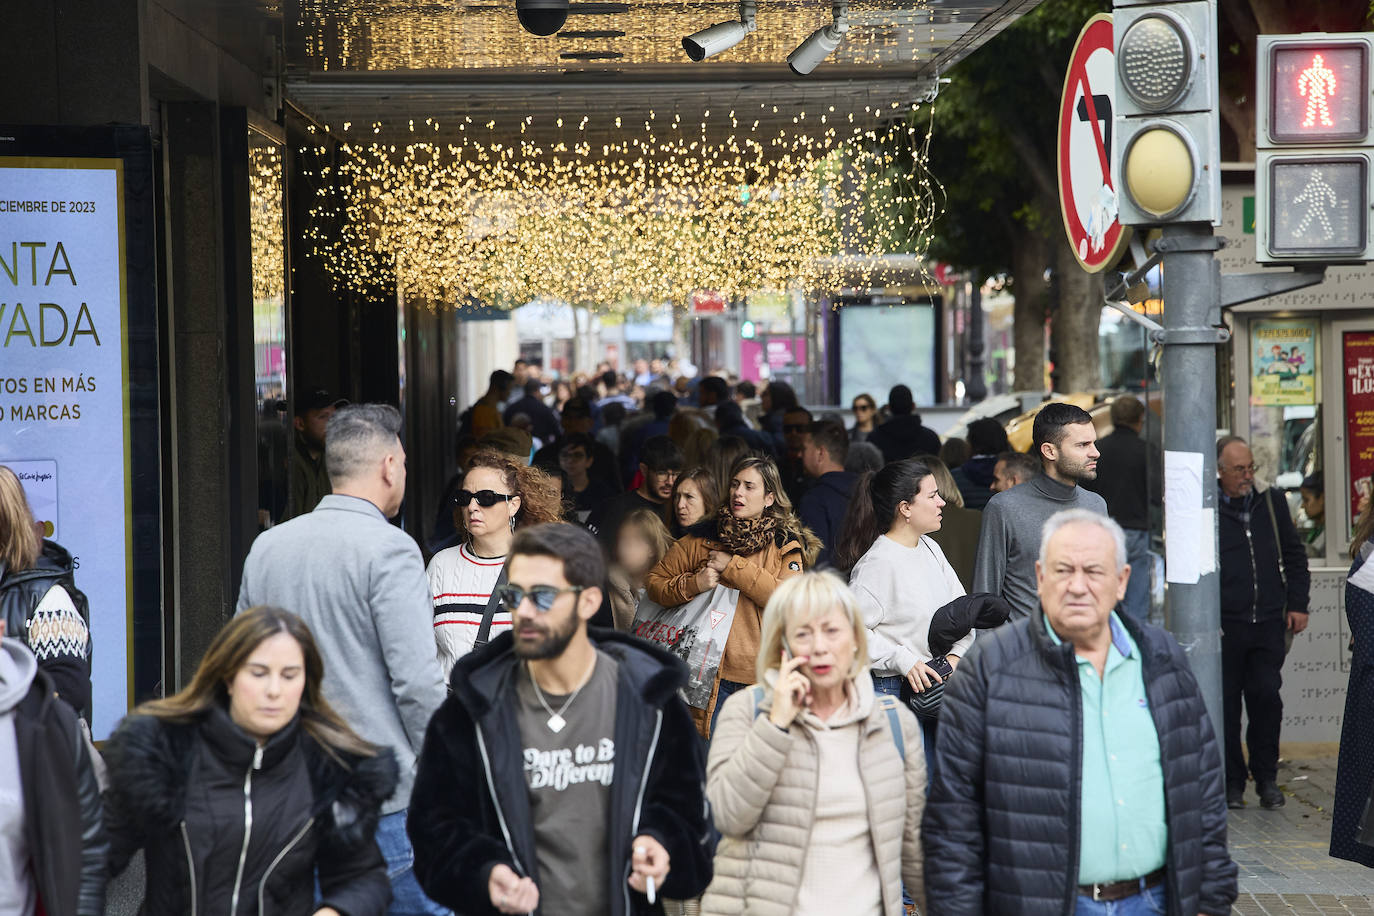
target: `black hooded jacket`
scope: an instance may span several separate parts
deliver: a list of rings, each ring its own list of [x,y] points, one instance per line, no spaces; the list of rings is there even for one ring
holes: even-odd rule
[[[923,828],[927,895],[933,916],[1054,916],[1073,912],[1078,882],[1083,736],[1081,685],[1072,643],[1055,644],[1046,632],[1043,612],[1038,606],[1029,616],[979,637],[945,692],[935,768]],[[1237,867],[1227,852],[1227,815],[1221,757],[1200,691],[1182,649],[1164,630],[1118,615],[1140,649],[1146,696],[1159,739],[1168,835],[1167,916],[1227,916],[1237,896]]]
[[[1309,608],[1310,577],[1305,549],[1279,491],[1271,489],[1232,499],[1220,491],[1218,501],[1218,528],[1221,616],[1223,620],[1258,622],[1281,620],[1285,611],[1307,613]]]
[[[110,874],[120,874],[135,851],[143,848],[148,878],[143,916],[185,916],[199,912],[251,916],[309,916],[316,911],[314,880],[317,868],[323,906],[331,906],[347,916],[384,916],[392,897],[386,867],[375,838],[381,804],[394,792],[398,779],[397,763],[389,747],[373,758],[342,754],[343,763],[333,758],[294,721],[260,747],[234,724],[219,706],[192,724],[176,724],[143,714],[127,716],[106,745],[110,784],[105,796],[106,825],[111,839]],[[251,825],[245,846],[246,790],[251,793]],[[230,913],[236,887],[239,891],[237,911]]]
[[[416,877],[432,900],[467,916],[495,914],[488,895],[489,874],[498,863],[539,882],[535,837],[524,773],[514,680],[520,669],[509,632],[461,659],[452,673],[450,696],[432,719],[425,739],[408,816],[408,831],[414,848]],[[636,637],[592,627],[588,632],[595,646],[617,660],[619,681],[614,729],[615,773],[610,792],[608,874],[587,877],[610,884],[611,916],[662,914],[662,907],[629,888],[631,841],[640,834],[655,837],[670,855],[670,871],[659,892],[663,898],[689,899],[701,893],[712,880],[713,832],[705,791],[705,754],[691,717],[677,691],[688,682],[682,661]]]
[[[888,463],[926,454],[938,456],[942,444],[939,435],[923,425],[919,414],[896,415],[876,428],[867,441],[879,447]]]

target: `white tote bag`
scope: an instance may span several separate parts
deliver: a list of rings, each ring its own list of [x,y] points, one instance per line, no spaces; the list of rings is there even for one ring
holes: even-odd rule
[[[717,673],[736,610],[740,590],[718,585],[679,606],[668,608],[642,605],[636,615],[631,632],[666,649],[685,661],[689,669],[689,682],[683,693],[684,700],[691,706],[701,709],[708,708]]]

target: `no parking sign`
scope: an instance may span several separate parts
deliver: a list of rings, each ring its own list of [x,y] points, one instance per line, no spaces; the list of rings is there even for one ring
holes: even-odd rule
[[[1058,124],[1058,177],[1062,218],[1071,247],[1084,269],[1095,274],[1117,262],[1130,236],[1118,220],[1116,179],[1113,173],[1112,138],[1116,78],[1111,14],[1099,14],[1087,21],[1073,49],[1066,75]]]

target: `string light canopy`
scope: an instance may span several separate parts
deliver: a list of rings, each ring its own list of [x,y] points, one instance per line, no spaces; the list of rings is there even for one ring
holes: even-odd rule
[[[818,114],[823,130],[764,130],[729,113],[734,130],[720,141],[706,123],[688,126],[678,117],[617,125],[613,142],[578,140],[590,118],[566,126],[570,138],[555,142],[512,139],[533,126],[529,117],[516,126],[463,121],[454,143],[344,144],[341,156],[331,160],[324,145],[314,149],[317,164],[306,172],[318,188],[307,237],[337,285],[367,291],[398,288],[408,298],[441,308],[477,303],[511,308],[539,298],[575,302],[603,312],[621,312],[652,303],[686,303],[695,290],[713,290],[731,299],[764,290],[833,291],[865,278],[870,286],[896,285],[882,273],[882,255],[897,252],[924,256],[928,228],[941,211],[942,191],[926,169],[930,131],[927,111],[917,111],[880,129],[861,129],[831,111]]]

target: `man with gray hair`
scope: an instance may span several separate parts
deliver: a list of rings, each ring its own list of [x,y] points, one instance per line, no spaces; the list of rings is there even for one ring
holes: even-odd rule
[[[1030,615],[978,639],[948,683],[941,711],[937,759],[923,828],[927,895],[945,916],[1047,916],[1151,912],[1227,916],[1237,895],[1237,869],[1227,853],[1227,814],[1221,758],[1202,697],[1182,650],[1168,633],[1117,611],[1131,575],[1123,530],[1112,519],[1090,510],[1073,509],[1050,516],[1043,528],[1036,570],[1039,604]]]
[[[387,521],[399,512],[405,493],[406,469],[399,411],[389,405],[363,404],[340,407],[328,423],[324,454],[333,491],[313,511],[259,534],[244,566],[238,610],[269,603],[300,615],[312,630],[325,664],[324,696],[357,733],[372,743],[393,748],[401,769],[398,790],[384,806],[376,837],[392,877],[392,916],[447,912],[424,896],[411,870],[413,855],[404,825],[417,761],[430,718],[447,697],[433,638],[433,609],[420,551],[412,538]]]

